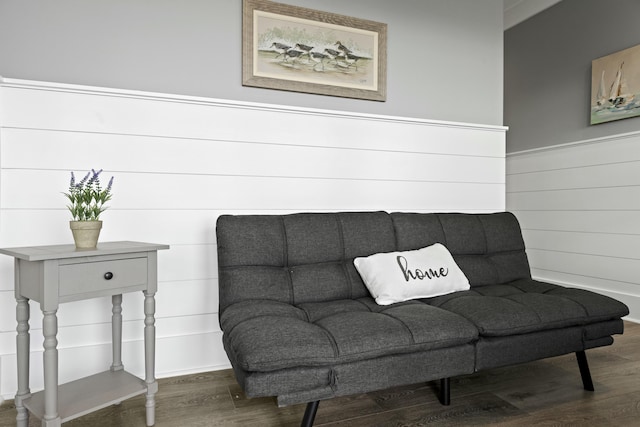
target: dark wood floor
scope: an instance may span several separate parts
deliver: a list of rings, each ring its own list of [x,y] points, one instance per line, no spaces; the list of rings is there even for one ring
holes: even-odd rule
[[[422,426],[428,424],[443,426],[640,426],[640,324],[626,322],[625,335],[617,336],[613,346],[587,351],[596,392],[583,391],[575,355],[568,355],[512,367],[503,368],[451,379],[451,406],[440,406],[433,384],[415,385],[321,402],[315,426]],[[157,427],[217,426],[299,426],[306,405],[277,408],[274,399],[246,399],[229,370],[159,380],[160,390],[157,397]],[[144,398],[138,397],[64,424],[65,427],[99,427],[144,426]],[[15,426],[15,412],[12,400],[0,405],[0,426]],[[32,417],[30,426],[40,426],[39,422]]]

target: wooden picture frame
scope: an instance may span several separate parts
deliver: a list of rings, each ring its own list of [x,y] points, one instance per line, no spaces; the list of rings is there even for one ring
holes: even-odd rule
[[[379,101],[386,101],[386,52],[387,24],[263,0],[243,0],[243,85],[248,86]]]

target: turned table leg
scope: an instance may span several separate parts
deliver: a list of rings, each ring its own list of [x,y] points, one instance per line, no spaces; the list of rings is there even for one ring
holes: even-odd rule
[[[23,399],[30,397],[29,380],[30,337],[29,330],[29,319],[30,315],[29,300],[21,296],[17,296],[16,318],[17,320],[17,335],[16,339],[17,349],[17,371],[18,389],[15,398],[15,404],[17,412],[16,421],[17,427],[27,427],[29,423],[29,413],[22,403]]]
[[[154,299],[155,292],[150,292],[144,291],[145,300],[144,302],[145,324],[144,331],[145,353],[145,381],[147,385],[146,404],[146,414],[147,426],[153,426],[155,423],[155,397],[158,387],[155,377],[155,297]]]
[[[44,379],[44,415],[42,421],[42,427],[58,427],[62,424],[58,411],[58,365],[57,334],[58,330],[57,321],[57,310],[43,311],[43,316],[44,353],[43,357]]]
[[[111,371],[119,371],[124,369],[122,362],[122,294],[112,295],[112,360]]]

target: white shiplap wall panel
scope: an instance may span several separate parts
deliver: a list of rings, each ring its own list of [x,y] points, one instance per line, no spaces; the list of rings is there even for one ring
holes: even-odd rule
[[[530,262],[537,270],[556,271],[564,272],[576,276],[585,276],[595,278],[605,279],[621,283],[638,285],[638,276],[637,272],[640,271],[640,261],[636,259],[626,258],[620,258],[613,256],[594,255],[581,253],[561,252],[554,250],[548,250],[528,249],[527,252]]]
[[[617,298],[630,305],[630,319],[640,320],[640,197],[640,132],[635,132],[507,155],[507,209],[515,212],[521,224],[533,275],[539,279],[597,291]]]
[[[71,306],[63,306],[60,315],[67,313],[64,320],[59,323],[60,329],[58,337],[58,349],[98,345],[110,345],[111,339],[111,331],[110,316],[103,319],[99,322],[92,322],[88,320],[83,321],[73,312],[75,307]],[[217,316],[211,310],[208,314],[196,315],[184,314],[172,317],[167,315],[161,308],[157,311],[164,316],[159,318],[155,324],[163,331],[162,336],[166,338],[188,335],[214,333],[220,332]],[[133,316],[139,312],[139,305],[124,303],[123,308],[123,326],[122,331],[123,341],[141,341],[143,338],[144,318]],[[32,349],[41,351],[43,338],[41,328],[38,322],[42,317],[34,317],[30,340]],[[0,333],[0,345],[15,345],[15,333]],[[37,310],[37,305],[31,305],[32,310]],[[99,305],[109,306],[105,303]]]
[[[337,148],[379,149],[384,150],[482,156],[504,157],[504,127],[471,125],[383,116],[362,115],[332,111],[303,109],[213,100],[205,98],[167,96],[143,93],[80,88],[76,90],[67,84],[63,91],[58,84],[50,88],[39,84],[32,90],[25,92],[23,83],[13,84],[7,80],[4,85],[3,96],[13,109],[4,113],[4,126],[14,128],[61,130],[115,134],[146,135],[187,139],[210,139],[306,146],[325,146]],[[425,139],[424,126],[429,137]]]
[[[171,250],[159,252],[159,290],[157,296],[157,373],[158,377],[228,367],[218,322],[217,257],[214,225],[219,214],[254,213],[279,214],[306,211],[363,210],[459,211],[490,212],[505,208],[505,128],[501,127],[306,109],[199,98],[5,79],[0,81],[0,247],[72,243],[63,193],[67,188],[70,170],[79,174],[91,167],[104,168],[106,177],[115,176],[114,198],[103,218],[102,241],[133,240],[171,244]],[[109,344],[110,298],[66,303],[59,309],[60,381],[67,381],[89,372],[101,371],[110,355]],[[0,396],[11,397],[15,391],[15,304],[13,292],[13,261],[5,256],[0,263]],[[123,361],[132,372],[142,374],[142,295],[125,293],[123,305],[125,348]],[[32,391],[41,388],[41,316],[37,304],[32,303],[32,375]],[[80,370],[68,360],[87,360]]]
[[[610,187],[588,188],[556,190],[546,190],[522,192],[515,192],[507,191],[507,206],[516,206],[520,209],[527,210],[584,211],[610,211],[631,210],[636,211],[640,210],[640,186],[632,186],[626,187],[612,186]]]
[[[229,367],[228,360],[223,348],[219,344],[221,337],[220,331],[176,337],[156,337],[156,353],[166,355],[156,359],[156,370],[168,376],[180,375],[225,368]],[[71,347],[59,349],[58,356],[60,373],[65,377],[60,376],[60,381],[70,381],[108,369],[110,365],[111,349],[110,344],[101,344]],[[144,378],[144,350],[142,341],[123,341],[122,352],[122,361],[128,371]],[[30,373],[31,392],[43,389],[42,351],[32,346]],[[8,390],[17,390],[17,382],[15,372],[16,361],[15,354],[4,355],[0,375]],[[79,364],[77,360],[92,361]],[[13,398],[7,393],[6,398]]]
[[[607,138],[599,138],[552,146],[546,149],[532,150],[515,153],[511,153],[508,158],[507,169],[510,181],[512,175],[533,172],[538,172],[542,170],[561,170],[628,162],[640,160],[640,154],[637,150],[638,138],[638,132],[615,135]]]
[[[0,257],[0,296],[2,295],[1,292],[5,291],[9,292],[13,292],[14,286],[14,278],[13,271],[14,261],[10,258]]]
[[[614,234],[598,232],[581,232],[546,230],[533,230],[529,229],[523,231],[523,235],[530,249],[578,254],[585,254],[597,256],[609,256],[623,259],[627,258],[632,259],[638,259],[637,254],[640,254],[640,235],[624,234]]]
[[[118,172],[114,190],[115,196],[110,204],[114,209],[157,210],[170,209],[179,206],[200,210],[228,209],[251,210],[258,207],[272,211],[287,205],[301,210],[334,209],[381,209],[388,206],[406,210],[436,209],[440,206],[452,210],[492,209],[503,200],[503,194],[496,194],[496,188],[505,186],[501,183],[490,184],[470,182],[431,182],[403,180],[319,178],[263,176],[231,176]],[[68,183],[66,171],[7,169],[2,171],[0,176],[3,186],[0,202],[5,209],[51,209],[56,206],[65,207],[61,192]],[[33,189],[27,198],[24,194],[24,187]]]
[[[184,322],[194,320],[198,322],[207,321],[206,327],[202,325],[201,329],[219,331],[218,318],[203,318],[218,311],[217,279],[197,281],[164,282],[159,283],[159,291],[156,297],[156,309],[159,318],[165,322]],[[62,328],[80,328],[86,326],[94,327],[111,321],[111,298],[96,298],[83,302],[73,302],[64,304],[58,312],[58,325]],[[123,322],[144,322],[142,292],[123,295]],[[36,303],[31,302],[31,331],[41,330],[41,324],[42,316]],[[0,313],[0,318],[5,325],[15,322],[14,310],[7,310]],[[1,295],[2,303],[14,307],[13,295]],[[92,344],[99,334],[92,334],[90,339],[82,334],[75,339],[83,340],[87,339]],[[15,327],[8,331],[15,345]],[[201,296],[196,299],[183,298],[185,294]],[[38,347],[42,344],[41,340],[37,343]]]
[[[174,138],[143,137],[128,135],[90,134],[67,132],[36,131],[21,129],[7,129],[6,134],[12,144],[4,146],[1,158],[3,167],[8,169],[29,167],[45,170],[50,166],[46,158],[62,152],[71,154],[59,166],[69,170],[74,164],[91,162],[97,155],[106,163],[113,165],[112,170],[134,170],[138,172],[180,174],[187,168],[191,174],[224,176],[293,177],[344,179],[416,180],[427,181],[476,182],[479,170],[485,171],[486,183],[504,182],[504,159],[499,157],[455,156],[456,168],[451,168],[451,155],[430,153],[348,148],[341,148],[337,157],[335,147],[304,146],[212,140],[193,140]],[[43,154],[33,161],[29,159],[34,152]],[[188,156],[189,151],[200,153],[197,157]],[[297,162],[290,162],[291,156],[295,156]],[[64,182],[68,182],[68,173],[64,178]]]
[[[611,163],[602,165],[586,166],[575,168],[571,168],[516,174],[510,176],[509,188],[511,192],[542,191],[577,189],[587,189],[600,188],[605,184],[607,188],[636,186],[640,185],[640,174],[638,168],[638,161]],[[606,183],[602,181],[602,176],[610,176]]]
[[[572,232],[596,232],[617,235],[640,235],[640,221],[638,221],[638,212],[633,210],[619,211],[604,210],[598,211],[556,211],[536,210],[528,211],[520,210],[517,217],[532,230],[552,230]]]
[[[172,210],[151,210],[145,209],[117,210],[112,207],[103,214],[103,226],[100,236],[106,240],[132,240],[153,242],[158,236],[157,229],[163,229],[163,236],[176,244],[189,244],[194,245],[215,243],[215,223],[217,216],[226,211],[176,209]],[[4,211],[4,221],[0,223],[0,230],[5,246],[20,246],[28,242],[35,244],[43,243],[45,237],[50,243],[73,243],[68,227],[59,226],[69,220],[69,213],[64,209],[14,209]],[[23,221],[32,226],[19,229],[11,226]],[[4,270],[4,257],[0,257],[0,272]],[[8,257],[7,265],[14,265]],[[132,229],[131,224],[137,224]],[[4,289],[1,282],[0,289]],[[12,282],[9,287],[13,289]]]

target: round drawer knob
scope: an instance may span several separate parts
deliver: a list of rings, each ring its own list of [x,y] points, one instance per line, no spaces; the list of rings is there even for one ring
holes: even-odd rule
[[[109,280],[111,280],[113,277],[113,273],[111,272],[106,272],[104,275],[104,279]]]

